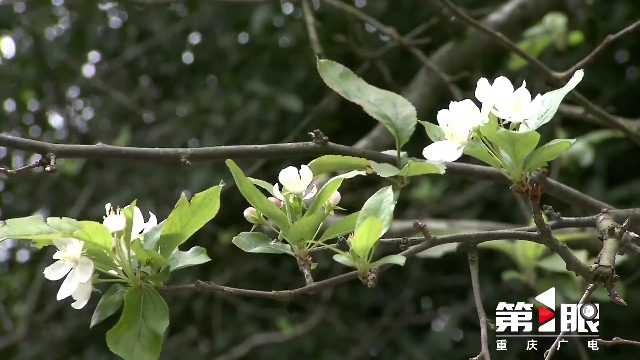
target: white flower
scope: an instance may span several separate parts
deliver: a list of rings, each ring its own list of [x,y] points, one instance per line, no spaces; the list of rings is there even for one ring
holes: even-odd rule
[[[316,195],[317,189],[315,183],[309,191],[308,189],[312,182],[313,177],[313,173],[307,165],[302,165],[299,171],[296,167],[290,166],[280,171],[279,176],[279,181],[283,186],[283,191],[285,190],[292,194],[298,195],[304,199],[309,199]],[[283,195],[280,191],[279,186],[276,182],[273,188],[273,193],[276,198],[283,201],[285,200]]]
[[[532,100],[530,92],[526,88],[526,81],[523,81],[522,86],[514,91],[514,87],[506,77],[500,75],[491,86],[486,78],[479,78],[475,92],[475,96],[482,104],[482,113],[485,114],[492,112],[497,116],[507,121],[518,123],[528,119],[537,109],[541,105],[542,99],[540,93]]]
[[[451,102],[448,109],[443,109],[438,112],[437,119],[439,125],[444,133],[445,139],[431,144],[424,148],[423,155],[426,159],[434,161],[445,161],[449,162],[457,160],[462,156],[464,148],[472,131],[479,126],[486,122],[488,118],[482,114],[476,105],[469,98],[459,102]]]
[[[58,250],[53,256],[57,261],[43,270],[45,278],[54,281],[58,280],[66,276],[57,294],[57,300],[61,300],[71,296],[76,300],[72,305],[74,308],[79,309],[84,307],[90,298],[92,287],[91,280],[94,269],[93,261],[87,257],[82,255],[82,251],[84,243],[78,239],[70,238],[61,238],[52,240]]]
[[[112,209],[111,203],[106,203],[105,208],[106,215],[103,219],[103,225],[108,228],[111,233],[117,232],[118,231],[122,231],[126,226],[126,217],[122,214],[122,210],[118,208],[116,209]]]

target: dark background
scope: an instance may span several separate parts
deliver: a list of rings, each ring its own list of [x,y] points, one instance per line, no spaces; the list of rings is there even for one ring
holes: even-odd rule
[[[1,131],[14,135],[46,141],[80,144],[102,143],[146,147],[186,147],[308,141],[308,132],[319,127],[333,142],[352,145],[377,124],[358,107],[344,101],[328,101],[316,107],[330,92],[318,76],[299,3],[268,1],[236,4],[211,0],[102,2],[71,0],[7,1],[0,3],[0,35],[10,35],[17,44],[16,55],[0,64]],[[480,351],[479,329],[465,253],[450,252],[439,257],[415,258],[384,273],[374,290],[352,281],[325,292],[286,303],[249,298],[231,298],[193,293],[167,295],[172,320],[163,344],[162,359],[374,359],[469,359]],[[39,214],[101,220],[106,202],[125,205],[135,198],[144,212],[152,211],[164,220],[182,190],[192,194],[232,178],[222,162],[181,165],[148,162],[61,160],[55,175],[36,172],[0,181],[1,219]],[[115,359],[105,344],[105,332],[118,320],[115,316],[89,331],[90,316],[100,296],[96,293],[84,310],[73,310],[69,301],[55,302],[59,284],[44,280],[41,270],[52,262],[51,254],[9,241],[0,243],[0,359]],[[544,143],[555,137],[574,137],[583,140],[550,168],[551,176],[592,196],[621,208],[637,206],[640,196],[638,146],[585,116],[571,116],[565,107],[552,122],[541,129]],[[235,188],[224,191],[220,214],[190,240],[190,245],[205,246],[212,262],[174,274],[172,285],[202,279],[236,287],[266,290],[289,289],[305,285],[294,261],[288,257],[244,253],[229,242],[234,235],[251,228],[241,215],[247,204]],[[528,222],[507,185],[428,175],[415,180],[404,192],[396,209],[396,219],[427,219],[442,226],[435,233],[480,230],[497,226],[489,221],[520,225]],[[565,70],[590,52],[606,35],[626,27],[640,16],[637,0],[557,2],[568,23],[539,25],[541,35],[516,38],[555,70]],[[320,41],[328,57],[355,69],[368,62],[363,78],[376,86],[400,92],[422,67],[412,54],[399,47],[374,60],[366,57],[387,43],[378,31],[368,31],[363,22],[323,3],[316,13]],[[614,114],[632,119],[638,116],[640,40],[635,33],[613,43],[585,67],[586,75],[578,90]],[[498,301],[525,301],[557,283],[573,302],[581,291],[567,274],[531,267],[527,285],[503,273],[522,271],[510,256],[498,251],[480,249],[480,276],[486,312],[492,319]],[[432,40],[419,47],[428,55],[451,40],[462,39],[471,32],[442,12],[435,0],[357,0],[363,11],[404,34],[427,21],[432,24],[419,38]],[[640,341],[640,316],[637,259],[628,259],[618,267],[626,309],[599,295],[601,338],[621,337]],[[466,72],[451,74],[466,97],[472,97],[477,78],[507,75],[518,87],[524,78],[534,93],[549,91],[543,74],[511,61],[508,52],[500,51],[450,61],[465,62]],[[570,339],[554,357],[558,359],[636,359],[640,348],[624,345],[590,351],[583,340]],[[345,181],[342,206],[354,212],[385,182],[375,176]],[[239,163],[245,171],[272,183],[283,166],[304,164],[313,159]],[[552,340],[540,340],[537,352],[526,352],[526,339],[509,341],[509,351],[492,353],[495,359],[539,359]],[[457,1],[476,19],[497,11],[504,1]],[[316,279],[328,278],[348,270],[325,255],[317,258]],[[33,154],[2,148],[0,164],[17,167],[34,161]],[[420,119],[435,122],[436,111],[452,100],[446,88],[441,88],[437,105],[419,113]],[[417,157],[429,141],[420,127],[405,150]],[[581,211],[546,196],[542,200],[566,216],[584,215]],[[84,77],[91,50],[100,53],[93,77]],[[597,243],[578,240],[577,245],[597,254]],[[545,1],[517,0],[534,6]]]

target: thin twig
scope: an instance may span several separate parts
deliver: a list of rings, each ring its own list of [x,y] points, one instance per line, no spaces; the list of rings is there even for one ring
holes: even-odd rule
[[[558,345],[560,341],[567,332],[561,332],[556,339],[550,348],[545,352],[544,357],[545,360],[551,360],[557,349]],[[585,291],[582,297],[578,303],[578,305],[584,304],[591,296],[596,289],[599,284],[595,283],[589,285]]]
[[[490,360],[490,355],[488,341],[488,330],[486,314],[483,307],[479,279],[479,258],[476,246],[474,246],[467,251],[473,291],[474,299],[476,306],[480,325],[481,335],[481,351],[479,355],[473,358],[473,360]]]
[[[312,7],[308,0],[301,0],[302,8],[311,47],[315,55],[321,58],[324,58],[324,52],[321,45],[316,29],[316,21],[314,16]]]
[[[596,339],[598,345],[607,346],[620,345],[622,344],[627,345],[640,346],[640,341],[636,341],[624,339],[617,337],[615,337],[611,340]]]
[[[557,76],[564,80],[566,80],[577,70],[582,68],[601,52],[608,46],[612,43],[619,38],[628,34],[636,30],[640,25],[640,20],[637,21],[626,27],[620,31],[614,34],[607,35],[603,41],[589,54],[573,66],[567,70],[563,72],[557,74]]]

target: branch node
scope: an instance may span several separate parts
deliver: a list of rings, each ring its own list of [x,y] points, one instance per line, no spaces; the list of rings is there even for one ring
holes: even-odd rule
[[[312,142],[319,145],[327,145],[329,140],[328,137],[323,134],[319,129],[315,129],[314,131],[309,133],[310,134],[312,138]]]
[[[416,230],[421,231],[422,234],[426,241],[431,241],[435,240],[435,236],[432,235],[427,228],[426,225],[417,220],[413,220],[413,226]]]
[[[52,174],[56,172],[57,172],[57,159],[54,153],[48,153],[48,154],[39,160],[43,162],[45,172],[52,173]]]
[[[181,164],[187,166],[193,165],[192,164],[192,162],[190,160],[188,155],[183,155],[181,158]]]
[[[372,288],[376,286],[379,276],[379,268],[375,268],[370,270],[368,274],[366,283],[367,287]]]
[[[562,217],[560,213],[553,210],[552,206],[547,205],[543,205],[543,212],[544,214],[549,220],[556,221],[562,220]]]

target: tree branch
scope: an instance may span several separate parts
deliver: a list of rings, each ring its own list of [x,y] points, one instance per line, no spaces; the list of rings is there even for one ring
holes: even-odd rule
[[[481,351],[479,355],[469,360],[490,360],[490,355],[488,341],[488,329],[487,318],[483,307],[479,281],[479,258],[477,248],[474,246],[467,251],[473,291],[474,299],[477,309],[481,333]]]
[[[627,345],[640,346],[640,341],[636,341],[624,339],[617,337],[615,337],[611,340],[596,339],[598,345],[606,346],[610,346],[623,344]]]
[[[316,23],[312,7],[308,0],[301,0],[304,19],[306,24],[308,35],[312,50],[316,56],[323,58],[324,54],[316,29]]]

